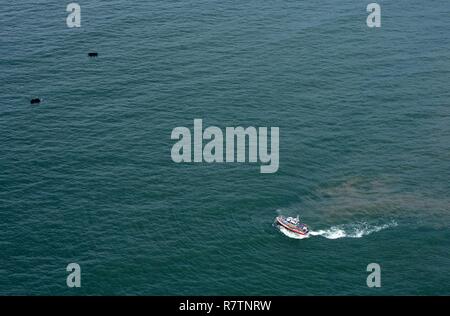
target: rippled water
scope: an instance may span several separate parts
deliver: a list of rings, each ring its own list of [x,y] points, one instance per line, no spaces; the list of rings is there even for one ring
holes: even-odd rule
[[[449,1],[379,1],[382,7],[382,29],[368,29],[365,23],[367,3],[353,0],[310,2],[294,0],[250,1],[82,1],[82,28],[67,29],[65,3],[57,1],[24,1],[4,3],[0,12],[0,250],[0,294],[260,294],[449,294],[450,146],[450,64]],[[174,164],[170,157],[172,129],[180,125],[192,128],[193,118],[202,118],[205,126],[280,126],[280,170],[274,174],[259,174],[259,164]],[[298,215],[320,236],[299,240],[283,235],[272,225],[277,214]],[[66,264],[77,261],[82,267],[82,288],[66,288]],[[368,263],[380,263],[382,271],[382,288],[370,290],[366,285]],[[28,104],[32,96],[44,99],[38,107]],[[87,52],[99,52],[97,59],[88,59]]]

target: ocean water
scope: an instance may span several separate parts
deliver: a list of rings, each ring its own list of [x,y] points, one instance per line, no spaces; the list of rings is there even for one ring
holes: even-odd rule
[[[450,294],[450,54],[450,8],[448,0],[422,1],[415,0],[381,1],[382,27],[374,30],[366,26],[366,5],[372,1],[336,0],[160,1],[81,1],[81,28],[66,27],[66,1],[1,1],[0,25],[0,294],[123,295],[359,295]],[[176,164],[171,161],[171,130],[179,125],[192,128],[194,118],[202,118],[205,126],[278,126],[280,130],[280,168],[275,174],[260,174],[258,164]],[[309,238],[300,240],[272,226],[278,214],[300,216],[313,232]],[[81,288],[66,287],[66,266],[73,261],[81,265]],[[368,263],[381,265],[381,288],[367,288]],[[39,106],[29,105],[34,96],[44,100]],[[86,57],[91,50],[100,53],[98,58]]]

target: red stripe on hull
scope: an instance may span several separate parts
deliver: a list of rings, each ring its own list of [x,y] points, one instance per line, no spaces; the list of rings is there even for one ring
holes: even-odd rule
[[[277,218],[277,222],[282,226],[287,229],[298,234],[302,235],[306,235],[307,233],[302,232],[292,228],[285,224]]]

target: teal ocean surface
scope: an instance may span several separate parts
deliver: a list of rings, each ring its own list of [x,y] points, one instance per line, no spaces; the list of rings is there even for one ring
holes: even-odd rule
[[[341,0],[155,1],[81,1],[81,28],[66,27],[66,4],[60,1],[1,1],[0,25],[0,295],[105,295],[356,295],[450,294],[450,8],[448,0],[422,1],[378,1],[382,9],[382,28],[368,28],[366,6],[371,1]],[[193,119],[201,117],[205,126],[278,126],[280,130],[280,168],[275,174],[260,174],[259,163],[173,163],[171,132],[177,126],[193,127]],[[273,224],[277,214],[299,216],[314,231],[310,238],[299,240],[280,232]],[[81,266],[81,288],[66,287],[66,266],[73,261]],[[368,263],[381,265],[381,288],[369,288],[366,283]],[[29,104],[32,97],[42,98],[40,105]],[[87,52],[99,52],[98,58],[87,58]]]

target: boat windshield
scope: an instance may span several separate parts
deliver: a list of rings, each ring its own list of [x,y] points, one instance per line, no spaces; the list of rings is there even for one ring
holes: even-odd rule
[[[300,223],[299,218],[288,217],[286,220],[288,222],[292,224],[297,225]]]

